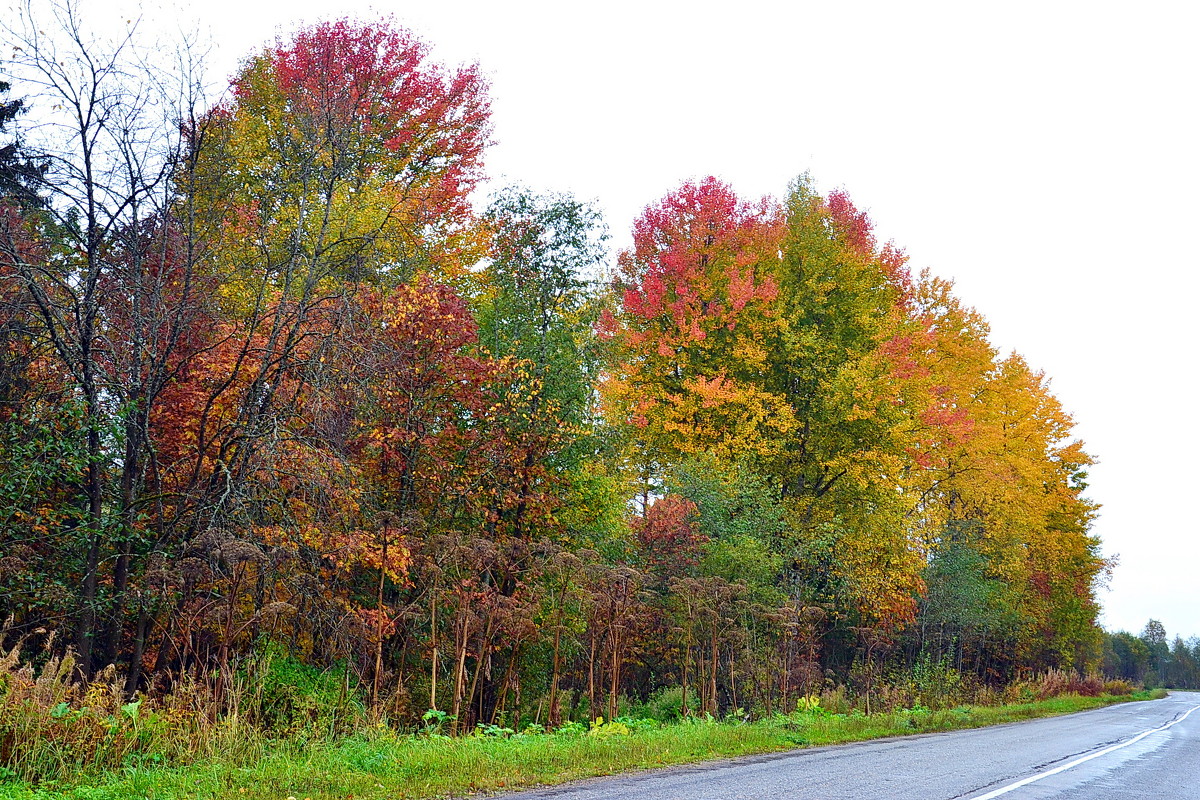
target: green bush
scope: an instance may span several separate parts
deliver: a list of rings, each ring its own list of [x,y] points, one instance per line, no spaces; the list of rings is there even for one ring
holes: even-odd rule
[[[360,726],[366,717],[365,706],[358,694],[357,687],[343,671],[322,670],[300,661],[271,647],[259,657],[249,660],[240,671],[239,677],[245,686],[253,687],[246,693],[250,708],[243,707],[243,713],[249,713],[262,730],[273,737],[309,739],[329,737],[348,732]]]
[[[953,667],[949,655],[945,655],[938,660],[926,653],[913,664],[909,681],[917,704],[932,709],[942,709],[955,707],[963,703],[967,696],[968,689],[961,673]]]
[[[587,732],[588,727],[585,723],[578,721],[570,721],[560,725],[555,729],[554,734],[565,737],[574,737],[582,735]]]
[[[662,727],[662,723],[657,720],[652,718],[625,716],[620,716],[613,722],[622,724],[632,732],[642,732],[646,731],[657,730]]]
[[[646,702],[635,706],[630,709],[629,716],[639,718],[651,719],[661,723],[677,721],[682,718],[682,705],[683,699],[682,690],[677,686],[671,686],[662,688],[652,693]]]
[[[622,722],[615,720],[606,723],[603,717],[601,716],[592,721],[587,735],[600,738],[607,738],[615,736],[628,736],[631,732],[630,728]]]

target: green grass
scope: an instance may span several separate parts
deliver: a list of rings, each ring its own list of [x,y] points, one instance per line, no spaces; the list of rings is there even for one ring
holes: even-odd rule
[[[398,798],[432,798],[565,782],[580,778],[730,757],[916,733],[976,727],[1078,711],[1132,699],[1137,700],[1166,695],[1162,692],[1121,697],[1059,697],[1043,701],[996,707],[965,706],[943,711],[909,710],[866,716],[861,714],[798,713],[750,724],[697,722],[620,732],[620,726],[605,726],[596,734],[445,738],[402,735],[383,729],[334,742],[304,745],[283,742],[272,748],[179,768],[132,766],[83,783],[35,788],[5,780],[0,771],[0,800],[132,800],[211,800],[242,797],[248,800],[394,800]]]

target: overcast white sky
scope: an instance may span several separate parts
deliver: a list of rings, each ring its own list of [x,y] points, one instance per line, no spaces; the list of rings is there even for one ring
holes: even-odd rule
[[[1193,2],[885,2],[727,0],[723,2],[430,0],[345,0],[212,0],[183,5],[182,18],[198,21],[211,38],[213,75],[232,73],[238,59],[281,32],[334,15],[393,16],[431,43],[444,63],[479,62],[492,84],[496,145],[488,158],[492,176],[597,201],[620,245],[635,214],[684,180],[714,173],[745,195],[781,194],[792,177],[809,169],[824,190],[841,186],[874,217],[881,234],[907,249],[912,265],[955,280],[959,296],[992,322],[993,342],[1003,351],[1015,349],[1046,374],[1099,463],[1092,472],[1090,495],[1104,506],[1095,530],[1121,562],[1103,599],[1105,626],[1140,631],[1150,616],[1162,620],[1171,636],[1200,634],[1200,527],[1193,467],[1198,449],[1196,328],[1200,258],[1195,245],[1200,183],[1200,4]],[[124,0],[81,0],[87,15],[125,16],[134,5]],[[169,15],[147,0],[146,25],[156,31]]]

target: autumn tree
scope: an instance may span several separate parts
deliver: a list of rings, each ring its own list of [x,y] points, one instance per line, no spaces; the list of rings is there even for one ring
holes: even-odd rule
[[[170,208],[172,180],[179,170],[180,132],[162,114],[186,121],[195,95],[193,76],[159,80],[143,60],[134,32],[111,42],[91,34],[74,0],[63,0],[42,11],[27,4],[7,31],[14,48],[13,65],[39,115],[36,137],[27,139],[39,167],[19,171],[29,190],[44,199],[27,229],[37,246],[9,250],[9,264],[55,358],[80,401],[83,410],[78,433],[86,452],[78,519],[71,526],[81,540],[75,641],[85,673],[98,661],[113,660],[123,628],[138,495],[147,470],[147,413],[168,377],[167,363],[181,322],[171,314],[135,329],[119,330],[117,281],[139,295],[134,303],[140,310],[154,292],[139,276],[170,271],[159,267],[172,223]],[[101,567],[112,565],[111,577],[102,582]]]
[[[772,453],[781,434],[792,429],[793,412],[780,395],[764,386],[761,377],[767,360],[768,334],[778,323],[774,302],[779,292],[775,274],[781,231],[779,211],[766,200],[756,206],[738,198],[728,186],[710,177],[699,183],[688,183],[650,207],[634,222],[633,247],[620,255],[616,291],[619,306],[601,319],[601,332],[613,341],[617,359],[602,383],[606,406],[613,419],[629,424],[630,455],[650,492],[670,465],[692,454],[709,450],[728,458]]]
[[[425,525],[415,487],[429,465],[411,452],[446,454],[409,429],[400,395],[414,375],[404,359],[429,344],[427,336],[475,324],[451,288],[416,273],[431,268],[452,279],[478,254],[476,229],[465,197],[480,177],[480,160],[488,139],[486,87],[474,67],[448,71],[429,61],[427,45],[393,24],[339,21],[302,30],[248,59],[233,80],[231,97],[185,126],[187,170],[176,179],[177,207],[190,209],[186,239],[199,258],[198,279],[207,282],[208,320],[196,338],[195,355],[173,375],[152,424],[175,540],[192,540],[211,527],[233,524],[253,531],[259,543],[299,557],[309,572],[335,568],[344,598],[371,582],[374,610],[365,626],[374,640],[374,683],[378,683],[383,633],[393,625],[393,602],[410,554],[405,539]],[[409,404],[429,414],[416,426],[447,418],[458,406],[430,410],[419,397]],[[403,331],[417,337],[395,353],[385,353],[387,335]],[[412,314],[431,310],[449,315],[427,320],[433,327],[415,332]],[[386,422],[362,401],[379,398],[397,416]],[[346,624],[360,625],[364,605],[351,603]],[[398,370],[373,376],[349,366],[387,368]],[[466,430],[461,425],[443,433],[449,438]],[[425,499],[453,482],[438,482]],[[363,437],[373,431],[380,437],[370,444]]]
[[[511,443],[510,461],[494,465],[498,481],[512,497],[495,508],[492,528],[497,533],[527,538],[556,529],[555,499],[584,467],[583,458],[596,454],[593,389],[600,363],[594,328],[598,308],[589,279],[605,257],[604,234],[597,212],[568,197],[537,197],[526,191],[513,189],[497,194],[483,217],[492,239],[479,309],[479,345],[492,357],[512,360],[514,383],[497,389],[506,399],[503,426]]]
[[[1129,676],[1188,680],[1196,647],[1159,636],[1101,635],[1095,589],[1110,568],[1090,527],[1098,507],[1086,498],[1089,456],[1045,376],[1016,355],[997,354],[982,315],[960,304],[949,281],[909,273],[907,261],[842,189],[823,194],[803,175],[781,200],[747,201],[714,177],[684,184],[644,209],[612,276],[602,277],[608,242],[597,212],[572,198],[508,188],[475,210],[490,129],[487,89],[478,66],[438,66],[424,43],[392,22],[326,21],[281,37],[242,61],[224,99],[206,108],[192,72],[149,71],[135,32],[108,44],[91,37],[74,0],[56,0],[45,19],[16,15],[11,79],[22,100],[0,99],[0,538],[0,603],[16,637],[68,621],[84,679],[106,662],[123,667],[128,695],[195,679],[208,693],[210,718],[236,709],[240,660],[261,652],[344,672],[344,686],[381,717],[412,721],[426,708],[454,717],[454,728],[535,721],[616,715],[624,703],[678,692],[681,714],[773,713],[835,679],[874,705],[881,682],[916,663],[946,663],[994,684],[1028,669],[1104,667]]]
[[[912,504],[903,490],[906,458],[904,384],[894,353],[896,342],[905,335],[909,283],[903,255],[890,245],[878,246],[869,217],[838,190],[823,198],[804,175],[792,185],[786,204],[786,231],[778,277],[781,327],[770,348],[769,385],[787,400],[797,422],[764,470],[778,482],[795,540],[793,573],[805,601],[826,604],[848,625],[894,631],[911,622],[920,588],[921,555],[905,518]]]
[[[465,264],[455,254],[471,219],[467,196],[481,178],[481,156],[489,140],[489,114],[485,85],[476,66],[449,71],[429,61],[427,45],[392,23],[322,22],[272,46],[247,61],[234,80],[232,97],[212,112],[196,135],[205,137],[208,156],[201,161],[195,190],[210,210],[206,224],[223,228],[221,259],[252,282],[261,276],[285,296],[296,298],[328,291],[327,278],[355,281],[405,280],[420,270],[459,272]],[[250,297],[230,297],[244,307]]]
[[[221,283],[220,297],[237,353],[233,363],[244,378],[239,405],[237,439],[226,444],[223,462],[245,464],[272,420],[275,395],[291,376],[318,374],[321,349],[310,341],[335,334],[340,298],[358,282],[413,278],[417,266],[431,262],[416,256],[418,244],[440,255],[467,218],[465,197],[478,178],[479,158],[487,140],[487,105],[478,71],[468,68],[448,74],[427,60],[427,47],[406,31],[387,24],[357,24],[341,21],[303,30],[250,59],[235,78],[233,96],[208,114],[190,132],[197,166],[182,192],[205,212],[197,218],[198,233],[211,244],[207,259]],[[321,330],[315,320],[333,315]]]
[[[907,352],[907,370],[925,398],[911,424],[909,484],[919,500],[913,514],[931,555],[929,619],[937,619],[938,629],[959,628],[958,647],[969,646],[976,670],[1004,673],[1014,653],[1020,662],[1083,668],[1096,662],[1099,644],[1095,627],[1094,582],[1107,570],[1089,526],[1096,507],[1083,497],[1089,456],[1071,435],[1072,421],[1049,391],[1045,379],[1016,355],[1000,359],[987,341],[987,326],[975,311],[961,307],[947,282],[924,276],[915,285],[912,307],[920,326]]]

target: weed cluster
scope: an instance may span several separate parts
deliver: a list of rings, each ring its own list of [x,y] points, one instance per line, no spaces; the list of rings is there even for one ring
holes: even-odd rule
[[[32,660],[22,659],[21,642],[0,651],[0,779],[42,784],[140,767],[177,765],[222,758],[232,753],[251,760],[281,740],[300,742],[328,739],[366,727],[366,715],[355,688],[337,676],[314,669],[278,653],[268,653],[242,664],[225,686],[218,702],[213,676],[179,675],[168,692],[158,691],[128,699],[124,691],[125,678],[109,666],[86,683],[80,682],[75,657],[69,648],[56,655],[52,640]]]
[[[967,683],[944,663],[921,663],[909,674],[892,676],[869,693],[839,684],[799,697],[790,713],[775,713],[761,724],[747,724],[750,715],[738,708],[721,721],[708,714],[681,716],[680,690],[664,689],[641,703],[622,702],[625,713],[612,720],[569,721],[552,730],[534,722],[517,730],[504,724],[478,724],[466,737],[445,735],[456,720],[444,711],[429,710],[420,729],[405,734],[367,713],[360,692],[345,670],[321,671],[272,650],[239,664],[233,674],[224,676],[218,701],[214,676],[179,676],[169,689],[130,699],[124,695],[125,680],[110,667],[84,685],[69,649],[56,656],[49,647],[23,662],[19,644],[0,650],[0,797],[7,797],[5,787],[83,785],[93,780],[110,781],[117,775],[165,774],[220,765],[246,765],[313,752],[341,752],[366,774],[402,773],[438,786],[448,764],[482,764],[496,758],[538,761],[538,753],[562,751],[556,779],[576,774],[573,759],[608,753],[619,765],[675,763],[706,757],[978,725],[1036,714],[1039,704],[1054,712],[1086,701],[1107,702],[1098,695],[1129,696],[1135,688],[1128,683],[1054,670],[1015,684],[998,694]],[[1002,701],[1025,704],[992,709],[969,703],[972,695],[996,705]]]
[[[1050,669],[1040,675],[1027,680],[1017,680],[1007,686],[1001,695],[1004,702],[1012,703],[1045,700],[1061,696],[1076,695],[1087,697],[1097,697],[1106,693],[1106,681],[1097,673],[1082,675],[1073,671]],[[1123,690],[1112,694],[1129,694],[1133,689],[1129,686],[1129,691],[1123,691],[1128,684],[1121,681],[1114,682],[1114,688]]]

